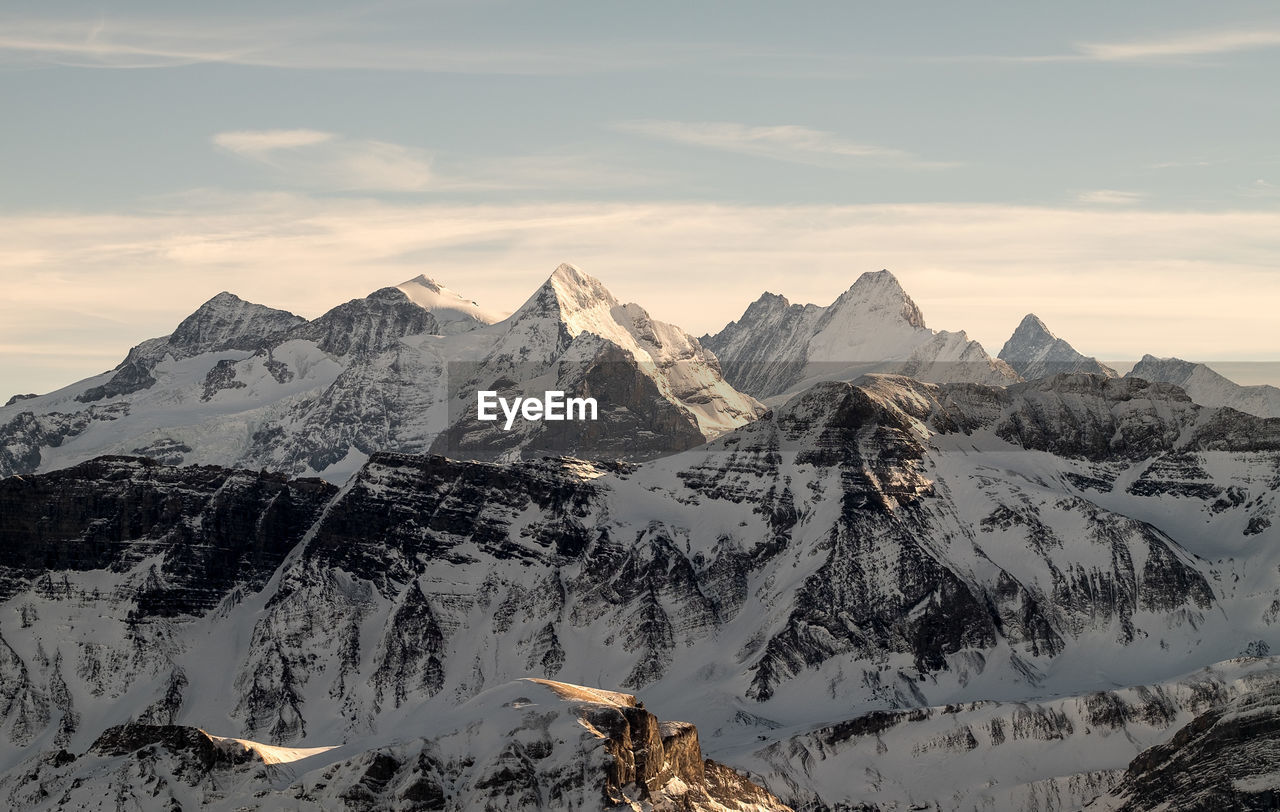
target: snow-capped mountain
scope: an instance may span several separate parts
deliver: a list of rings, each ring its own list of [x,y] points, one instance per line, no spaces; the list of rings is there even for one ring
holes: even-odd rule
[[[0,410],[0,475],[54,470],[102,454],[142,454],[167,462],[262,468],[344,481],[375,450],[425,453],[448,427],[474,412],[475,385],[508,391],[554,383],[562,389],[608,391],[614,402],[598,425],[557,433],[547,445],[560,452],[635,458],[691,447],[756,417],[760,405],[723,382],[715,358],[679,328],[652,321],[638,304],[620,305],[597,280],[563,264],[518,312],[503,321],[438,283],[420,277],[338,306],[312,321],[221,294],[202,306],[169,336],[143,342],[114,370],[43,396],[13,400]],[[537,432],[501,432],[488,424],[456,431],[441,446],[458,457],[537,452]]]
[[[1245,386],[1237,384],[1216,372],[1204,364],[1185,361],[1177,358],[1160,358],[1146,354],[1126,376],[1171,383],[1180,387],[1196,402],[1209,407],[1227,407],[1262,417],[1280,417],[1280,388],[1268,385]]]
[[[1062,373],[1089,373],[1102,375],[1106,377],[1117,377],[1117,372],[1091,357],[1085,356],[1074,349],[1069,343],[1053,334],[1035,314],[1027,314],[998,354],[998,358],[1006,362],[1024,379],[1032,380]]]
[[[766,293],[748,307],[741,318],[713,336],[703,336],[702,343],[718,355],[726,379],[738,389],[773,404],[819,380],[850,380],[868,372],[897,373],[932,382],[968,381],[1004,385],[1020,380],[1016,372],[1002,361],[990,357],[982,347],[963,332],[936,331],[926,327],[922,313],[888,270],[864,273],[829,306],[792,304],[782,296]]]
[[[653,320],[639,304],[620,304],[599,281],[568,265],[561,265],[528,301],[496,329],[501,331],[482,359],[455,376],[450,429],[436,441],[434,451],[456,457],[491,458],[550,451],[575,454],[590,449],[594,455],[612,459],[634,459],[687,449],[758,417],[764,410],[754,399],[735,390],[723,380],[717,359],[679,327]],[[478,388],[514,395],[536,388],[562,390],[573,396],[595,397],[605,412],[594,422],[524,423],[512,430],[476,420],[474,404]],[[529,386],[534,380],[546,382],[542,387]]]
[[[1280,421],[1198,406],[1172,385],[1086,375],[1065,375],[1003,387],[966,383],[933,385],[891,375],[817,385],[761,418],[700,447],[639,465],[558,459],[497,464],[378,452],[340,489],[320,481],[112,457],[44,474],[0,479],[0,764],[9,771],[5,786],[28,791],[32,752],[57,769],[58,750],[86,754],[107,728],[128,722],[190,726],[275,746],[310,748],[412,738],[426,720],[525,676],[629,691],[663,714],[695,723],[704,752],[753,773],[784,801],[859,804],[868,768],[882,771],[876,802],[952,804],[955,788],[902,787],[916,756],[946,747],[981,750],[994,743],[996,716],[1012,749],[964,762],[966,797],[992,809],[1057,809],[1030,796],[1050,785],[1081,801],[1112,789],[1129,760],[1206,706],[1193,688],[1174,690],[1167,721],[1149,723],[1142,689],[1119,693],[1127,727],[1093,727],[1068,713],[1082,760],[1001,759],[1004,752],[1047,753],[1062,698],[1181,680],[1197,669],[1274,646],[1280,610],[1278,499]],[[900,764],[866,767],[866,748],[829,744],[818,761],[794,749],[839,719],[853,732],[875,725],[873,712],[901,712],[928,723],[882,738]],[[384,788],[417,753],[397,750],[380,769]],[[987,700],[1005,704],[953,712],[948,706]],[[1218,682],[1233,682],[1231,667],[1215,665]]]

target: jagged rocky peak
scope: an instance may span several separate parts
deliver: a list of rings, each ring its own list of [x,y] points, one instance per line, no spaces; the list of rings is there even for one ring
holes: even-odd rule
[[[1028,314],[1023,319],[1010,338],[1004,345],[998,356],[1027,380],[1048,377],[1056,374],[1081,372],[1116,377],[1118,373],[1091,357],[1085,356],[1074,349],[1069,343],[1053,334],[1042,320],[1034,314]]]
[[[433,313],[414,303],[404,291],[395,287],[386,287],[375,291],[366,297],[351,300],[330,310],[316,319],[301,326],[290,333],[288,337],[312,340],[325,352],[340,356],[350,355],[367,356],[395,347],[401,337],[426,333],[439,334],[440,325]]]
[[[196,355],[205,352],[232,349],[256,350],[267,340],[303,323],[304,319],[287,311],[276,309],[246,301],[231,293],[224,291],[211,298],[180,323],[168,339],[169,348],[179,357]]]
[[[396,286],[402,292],[414,303],[431,312],[444,334],[456,334],[497,322],[504,318],[502,314],[482,308],[477,301],[468,299],[440,282],[425,275],[419,275]]]
[[[922,312],[890,271],[884,270],[864,273],[829,306],[797,305],[776,294],[765,294],[748,307],[741,318],[714,335],[703,336],[703,344],[717,354],[728,382],[758,398],[774,398],[776,402],[820,380],[852,380],[868,372],[905,374],[927,381],[970,381],[1005,385],[1021,379],[1005,362],[990,357],[978,342],[970,340],[964,332],[937,331],[927,328]]]
[[[603,408],[599,421],[566,421],[558,425],[534,423],[509,431],[494,423],[481,423],[469,409],[435,440],[433,452],[476,459],[510,459],[512,454],[537,455],[548,453],[616,459],[645,459],[691,447],[752,420],[764,411],[759,402],[726,384],[715,356],[678,326],[654,320],[640,304],[621,304],[600,281],[567,263],[561,264],[513,316],[493,328],[497,338],[452,394],[458,404],[474,400],[476,390],[520,389],[517,382],[554,378],[555,388],[576,397],[596,397]]]

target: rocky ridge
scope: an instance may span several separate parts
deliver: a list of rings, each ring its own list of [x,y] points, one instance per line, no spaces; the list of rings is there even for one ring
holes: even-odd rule
[[[1158,358],[1149,354],[1141,359],[1126,376],[1169,383],[1180,387],[1197,403],[1214,408],[1227,407],[1243,412],[1263,417],[1280,417],[1280,388],[1267,385],[1241,386],[1219,374],[1206,365],[1173,358]]]

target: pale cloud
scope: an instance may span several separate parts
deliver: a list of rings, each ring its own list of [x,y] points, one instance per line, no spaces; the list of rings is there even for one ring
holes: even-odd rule
[[[927,60],[936,62],[1053,63],[1181,63],[1200,57],[1262,49],[1280,47],[1280,28],[1262,27],[1253,29],[1188,31],[1156,37],[1104,42],[1077,42],[1070,53],[1018,55],[1004,55],[990,54],[938,57]]]
[[[1280,187],[1263,179],[1255,179],[1253,182],[1241,188],[1240,192],[1244,197],[1257,198],[1265,198],[1280,197]]]
[[[661,120],[635,120],[616,123],[612,129],[655,139],[783,161],[820,166],[882,164],[935,168],[954,165],[924,161],[908,151],[852,141],[829,132],[798,125],[753,126],[731,122],[696,122]]]
[[[212,140],[215,145],[234,152],[251,155],[259,155],[275,150],[310,146],[331,141],[336,137],[331,133],[305,129],[289,129],[291,130],[233,131],[220,133],[213,136]]]
[[[1086,204],[1115,205],[1132,205],[1138,203],[1145,197],[1143,193],[1110,189],[1098,189],[1078,193],[1076,197],[1077,201]]]
[[[371,191],[420,191],[432,184],[431,159],[423,150],[377,140],[342,138],[327,132],[299,129],[294,130],[236,131],[216,134],[211,139],[214,144],[236,155],[273,169],[281,181],[312,188]]]
[[[994,353],[1026,312],[1035,312],[1083,352],[1116,358],[1135,358],[1146,352],[1195,358],[1279,357],[1272,306],[1280,297],[1280,211],[1185,212],[985,205],[743,206],[674,203],[507,205],[428,205],[280,194],[246,196],[221,193],[187,201],[169,200],[158,214],[0,216],[0,287],[0,346],[0,378],[12,389],[37,390],[103,370],[101,356],[81,358],[78,347],[113,348],[116,361],[137,341],[166,332],[220,289],[313,318],[333,305],[425,272],[493,309],[512,310],[562,261],[571,261],[605,281],[620,298],[645,304],[655,318],[674,322],[695,333],[718,330],[767,289],[799,302],[829,303],[863,271],[889,268],[896,273],[935,328],[965,329]],[[35,383],[23,345],[49,346],[49,376]]]
[[[1103,43],[1081,43],[1076,46],[1085,57],[1098,61],[1139,61],[1162,60],[1227,53],[1280,46],[1280,29],[1272,28],[1186,32],[1155,38]]]
[[[276,179],[298,186],[331,190],[481,192],[511,190],[577,190],[651,186],[677,180],[667,173],[616,166],[604,158],[585,154],[537,155],[456,159],[438,172],[426,150],[383,141],[347,138],[333,133],[308,129],[225,131],[211,136],[211,142],[219,148],[276,172]]]

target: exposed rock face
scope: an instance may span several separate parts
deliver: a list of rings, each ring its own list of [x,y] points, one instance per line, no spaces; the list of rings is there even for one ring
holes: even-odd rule
[[[1099,362],[1095,358],[1082,355],[1064,340],[1055,336],[1035,314],[1027,314],[1000,351],[998,357],[1009,364],[1020,376],[1029,381],[1064,373],[1082,373],[1097,374],[1106,377],[1117,377],[1116,371]]]
[[[211,351],[230,350],[254,350],[260,347],[264,339],[268,340],[302,324],[305,320],[291,313],[248,302],[228,292],[222,292],[211,299],[180,323],[168,339],[168,348],[175,358],[189,357]]]
[[[716,353],[728,381],[741,390],[764,400],[796,393],[817,380],[851,380],[870,372],[905,374],[928,382],[969,381],[1003,385],[1020,380],[1016,372],[1002,361],[990,357],[976,341],[969,340],[964,332],[935,331],[926,327],[921,312],[889,271],[862,274],[852,286],[829,306],[790,304],[784,297],[765,292],[740,318],[715,335],[703,336],[702,343]]]
[[[1197,403],[1211,407],[1227,407],[1260,417],[1280,417],[1280,388],[1267,385],[1241,386],[1220,375],[1204,364],[1190,362],[1175,358],[1159,358],[1148,354],[1125,376],[1169,383],[1181,388]]]
[[[297,752],[211,736],[194,727],[129,724],[109,728],[80,757],[63,751],[26,761],[27,775],[0,778],[0,795],[28,810],[86,807],[104,796],[118,806],[165,809],[188,804],[251,810],[473,810],[650,809],[671,812],[785,812],[791,808],[741,774],[703,758],[694,727],[683,723],[661,723],[632,696],[543,680],[524,680],[490,690],[451,712],[427,721],[413,738],[394,744]],[[291,763],[294,780],[280,781],[282,764],[300,756],[306,759]]]
[[[199,615],[216,605],[233,585],[253,591],[262,587],[337,490],[319,480],[290,480],[280,475],[247,473],[208,467],[171,468],[143,458],[104,457],[61,471],[34,477],[10,477],[0,481],[0,600],[48,580],[53,573],[111,570],[125,571],[144,564],[147,577],[123,597],[133,605],[129,616],[139,621],[154,616]]]
[[[1149,749],[1133,760],[1112,792],[1086,807],[1091,812],[1142,812],[1160,810],[1171,812],[1196,812],[1212,810],[1275,810],[1280,806],[1280,682],[1275,679],[1201,714],[1185,725],[1170,739]]]
[[[287,339],[311,340],[322,351],[331,355],[364,358],[396,347],[403,336],[438,333],[440,328],[434,316],[428,311],[412,302],[404,292],[394,287],[381,288],[363,299],[355,299],[334,308],[313,321],[299,326],[289,333]]]

